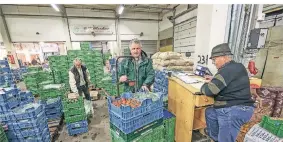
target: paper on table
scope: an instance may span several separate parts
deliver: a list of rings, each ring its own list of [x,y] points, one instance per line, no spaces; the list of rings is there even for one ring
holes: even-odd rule
[[[204,83],[202,82],[197,83],[191,84],[194,88],[201,89],[201,88]]]

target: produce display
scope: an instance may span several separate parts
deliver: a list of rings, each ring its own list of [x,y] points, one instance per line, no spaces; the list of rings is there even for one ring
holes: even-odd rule
[[[156,70],[163,70],[163,69],[175,71],[193,71],[193,67],[194,63],[189,59],[181,54],[176,52],[171,52],[171,51],[169,52],[158,52],[156,53],[151,57],[153,61],[153,68]]]
[[[141,104],[142,103],[138,100],[131,98],[127,99],[125,98],[121,98],[123,99],[113,101],[112,104],[118,107],[120,107],[122,105],[126,106],[130,106],[132,108],[136,108],[140,106]]]

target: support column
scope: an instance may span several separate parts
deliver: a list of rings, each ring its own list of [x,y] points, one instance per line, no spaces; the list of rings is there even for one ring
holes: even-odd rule
[[[65,44],[67,48],[66,50],[71,50],[73,49],[72,46],[70,31],[69,19],[68,19],[65,7],[62,5],[58,5],[58,6],[60,9],[60,11],[63,17],[62,18],[63,26],[64,30],[65,38],[66,43]]]
[[[210,57],[212,48],[217,45],[225,42],[225,33],[227,24],[228,10],[229,6],[228,4],[224,5],[210,4],[199,4],[198,7],[197,23],[196,36],[195,55],[194,60],[195,66],[198,65],[207,66],[214,75],[217,71],[216,67],[212,64],[212,61],[208,58]]]
[[[18,58],[17,57],[15,48],[14,48],[12,43],[11,40],[9,32],[6,21],[5,16],[4,16],[2,11],[2,7],[0,5],[0,15],[1,13],[0,20],[0,30],[2,37],[4,45],[7,51],[7,55],[13,55],[15,62],[15,64],[11,64],[11,68],[19,68]]]

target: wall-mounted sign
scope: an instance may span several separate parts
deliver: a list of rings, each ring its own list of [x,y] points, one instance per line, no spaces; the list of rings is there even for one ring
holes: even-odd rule
[[[58,44],[54,43],[45,43],[42,45],[40,45],[42,50],[44,53],[51,52],[59,52],[59,48]]]
[[[113,34],[113,32],[111,28],[107,25],[74,25],[72,29],[73,29],[73,33],[76,34],[84,35],[97,34]]]

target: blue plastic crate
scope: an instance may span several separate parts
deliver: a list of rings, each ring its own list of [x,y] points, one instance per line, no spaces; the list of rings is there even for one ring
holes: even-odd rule
[[[62,113],[50,114],[46,115],[47,119],[50,120],[54,119],[58,119],[62,117],[63,113],[61,112]]]
[[[141,106],[136,108],[132,108],[129,106],[123,106],[118,107],[112,104],[112,97],[108,97],[108,106],[109,112],[110,112],[114,114],[118,117],[122,119],[126,120],[139,116],[146,114],[151,111],[157,108],[162,107],[163,107],[163,97],[161,93],[155,93],[157,94],[159,99],[156,101],[151,100],[153,99],[149,99],[141,100]],[[132,98],[132,95],[134,94],[128,93],[124,93],[120,96],[122,97],[117,99],[126,98]]]
[[[0,60],[0,65],[8,65],[9,67],[9,63],[8,60]]]
[[[61,98],[59,97],[57,98],[53,98],[45,100],[40,100],[39,103],[43,105],[45,105],[43,106],[47,109],[52,109],[60,107],[62,107],[62,105]],[[50,103],[51,102],[53,103]]]
[[[44,109],[42,105],[37,103],[29,103],[31,104],[27,104],[21,107],[22,108],[17,108],[13,110],[14,114],[9,116],[9,118],[12,120],[20,120],[32,118],[38,117],[37,116],[39,113],[44,111]]]
[[[11,71],[10,67],[2,67],[4,68],[0,68],[0,72],[9,73],[11,73]]]
[[[88,127],[84,127],[82,128],[72,129],[68,129],[68,134],[71,136],[84,133],[88,132]]]
[[[163,119],[169,119],[173,117],[174,117],[176,116],[167,110],[165,108],[163,111],[163,115],[164,115]]]
[[[43,129],[40,133],[38,133],[35,135],[29,134],[31,135],[25,136],[20,133],[17,133],[13,131],[9,131],[9,129],[6,133],[6,134],[9,140],[15,140],[13,141],[17,140],[20,140],[25,142],[29,142],[33,140],[38,140],[38,139],[40,140],[41,138],[41,141],[39,142],[43,142],[42,141],[42,139],[44,139],[48,138],[50,141],[50,133],[48,128]],[[20,141],[16,141],[18,142]],[[37,142],[39,141],[35,141]]]
[[[4,112],[14,109],[18,108],[20,105],[20,100],[17,98],[10,98],[7,102],[3,103],[5,102],[0,102],[0,112]]]
[[[10,131],[13,131],[15,134],[20,135],[24,137],[35,136],[36,136],[40,134],[45,130],[43,129],[48,129],[48,126],[47,121],[45,122],[40,123],[40,125],[36,127],[27,129],[14,129]]]
[[[46,135],[45,137],[35,137],[21,138],[13,139],[9,139],[9,142],[50,142],[51,140],[51,139],[50,135]]]
[[[29,97],[31,98],[26,98],[23,100],[21,100],[20,105],[22,106],[30,103],[34,103],[34,97]]]
[[[129,120],[124,120],[119,117],[113,113],[112,112],[108,113],[110,114],[110,122],[113,124],[126,134],[128,134],[150,123],[156,120],[163,118],[163,107],[159,107],[161,108],[156,108],[156,109],[143,115],[141,115],[137,117],[133,118]]]
[[[62,112],[62,107],[58,107],[60,108],[46,109],[45,107],[45,111],[46,115],[48,115],[51,114],[49,115],[53,114],[62,113],[63,111]]]
[[[19,98],[27,98],[34,97],[32,94],[32,92],[28,91],[24,92],[20,92],[19,96],[21,97]]]
[[[8,128],[9,130],[14,129],[18,129],[29,128],[39,126],[41,123],[46,122],[47,124],[46,114],[45,116],[44,112],[42,112],[37,116],[38,117],[34,119],[30,119],[15,121],[10,121],[6,124],[8,124]]]
[[[18,94],[19,92],[17,88],[5,88],[1,90],[0,93],[0,103],[3,102],[4,102],[9,99],[13,97],[18,97],[19,95]]]
[[[66,125],[68,130],[69,129],[74,129],[88,127],[88,123],[87,120],[82,120],[84,121],[81,121],[73,123],[67,123]]]

